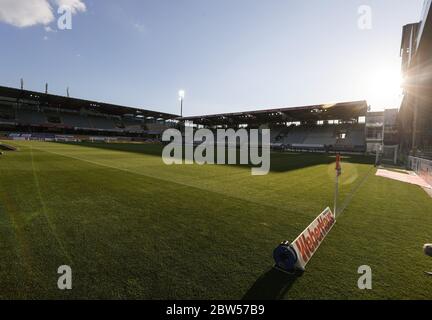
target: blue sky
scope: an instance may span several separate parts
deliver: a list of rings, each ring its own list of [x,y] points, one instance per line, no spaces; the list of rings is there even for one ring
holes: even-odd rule
[[[185,115],[192,115],[367,99],[373,109],[398,107],[399,94],[398,81],[400,66],[399,54],[402,25],[419,21],[423,0],[179,0],[123,0],[31,0],[36,3],[50,3],[54,18],[37,21],[28,26],[22,26],[8,18],[9,12],[19,3],[26,7],[26,0],[0,0],[0,38],[2,39],[0,85],[19,87],[19,78],[24,77],[26,89],[43,91],[45,82],[49,83],[51,93],[65,95],[67,85],[72,96],[175,113],[179,113],[178,89],[186,90]],[[57,6],[61,1],[85,4],[85,10],[77,10],[73,16],[72,30],[57,30]],[[362,5],[369,5],[372,11],[372,28],[364,31],[358,28],[358,8]]]

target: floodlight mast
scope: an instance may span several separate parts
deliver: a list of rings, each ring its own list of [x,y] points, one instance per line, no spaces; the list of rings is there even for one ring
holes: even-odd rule
[[[185,91],[183,90],[179,90],[178,94],[179,98],[181,111],[180,114],[182,118],[183,116],[183,101],[185,97]]]

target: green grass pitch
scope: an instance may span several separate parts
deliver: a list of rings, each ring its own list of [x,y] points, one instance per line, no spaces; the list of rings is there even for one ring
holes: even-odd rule
[[[334,157],[324,155],[272,153],[272,170],[268,176],[251,176],[249,168],[243,166],[199,165],[166,166],[161,162],[161,146],[130,144],[68,144],[33,142],[6,142],[20,148],[19,152],[6,152],[0,159],[0,298],[41,299],[109,298],[114,299],[336,299],[432,299],[432,278],[425,275],[423,271],[432,270],[432,261],[421,252],[423,244],[432,241],[432,201],[421,188],[374,176],[375,170],[369,158],[349,156],[343,159],[340,198],[341,204],[347,204],[337,223],[300,277],[294,277],[272,271],[272,250],[281,240],[293,240],[325,207],[333,205]],[[72,266],[74,288],[68,292],[57,290],[57,268],[64,264]],[[358,269],[362,265],[370,265],[373,273],[373,289],[364,291],[357,289]]]

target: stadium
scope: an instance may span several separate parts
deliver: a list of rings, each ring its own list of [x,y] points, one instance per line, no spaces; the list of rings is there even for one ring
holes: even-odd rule
[[[259,109],[247,111],[186,116],[77,98],[50,94],[47,85],[45,92],[26,90],[22,81],[20,88],[0,86],[0,231],[2,258],[0,266],[0,299],[141,299],[164,300],[187,299],[243,299],[247,300],[306,299],[432,299],[432,278],[425,273],[432,269],[432,260],[424,254],[423,245],[432,242],[432,138],[431,77],[430,62],[432,31],[431,1],[427,1],[421,22],[404,26],[401,47],[402,70],[405,75],[404,97],[400,108],[372,112],[366,100]],[[196,164],[167,166],[162,162],[164,131],[177,128],[184,135],[187,127],[215,132],[220,129],[270,130],[270,173],[262,176],[252,176],[249,169],[253,164],[202,165]],[[295,239],[327,207],[332,210],[336,222],[302,272],[284,272],[275,266],[273,251],[281,241]],[[73,273],[73,290],[57,290],[59,266],[69,265]],[[369,266],[373,273],[373,290],[359,290],[360,266]],[[335,202],[335,176],[337,181],[337,208]],[[335,172],[340,160],[341,174]],[[237,141],[230,148],[238,149]]]

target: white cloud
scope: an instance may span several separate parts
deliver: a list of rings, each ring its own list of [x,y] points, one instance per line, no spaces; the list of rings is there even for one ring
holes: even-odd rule
[[[10,24],[17,27],[26,27],[34,25],[41,24],[46,25],[53,21],[54,17],[51,6],[47,0],[0,0],[0,21]]]
[[[82,12],[86,11],[85,3],[81,0],[4,0],[0,0],[0,21],[17,27],[28,27],[41,24],[46,26],[52,22],[55,18],[54,14],[58,11],[52,7],[69,6],[74,14],[78,12]]]
[[[47,26],[45,26],[44,29],[46,32],[55,32],[57,31],[52,28],[53,27]]]
[[[140,23],[134,23],[133,26],[138,32],[142,33],[146,33],[147,31],[147,29],[145,25]]]
[[[78,12],[84,12],[86,11],[86,7],[85,3],[81,0],[54,0],[58,7],[66,6],[71,8],[73,14],[77,13]]]

